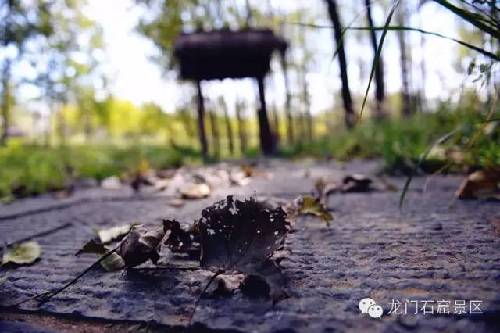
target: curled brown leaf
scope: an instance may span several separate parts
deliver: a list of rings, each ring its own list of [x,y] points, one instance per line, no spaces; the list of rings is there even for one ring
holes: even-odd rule
[[[122,257],[125,263],[126,267],[135,267],[149,260],[156,264],[159,258],[159,246],[165,234],[163,227],[155,230],[149,231],[143,228],[139,227],[137,228],[133,228],[121,244],[116,252],[120,256]]]

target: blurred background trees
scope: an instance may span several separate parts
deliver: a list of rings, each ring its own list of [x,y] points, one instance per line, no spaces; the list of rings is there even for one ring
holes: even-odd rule
[[[153,45],[155,50],[152,60],[168,82],[174,80],[177,67],[172,45],[179,33],[203,30],[269,27],[290,42],[288,53],[273,57],[270,73],[266,79],[268,112],[273,136],[281,156],[308,154],[338,157],[383,157],[389,165],[417,158],[425,146],[447,129],[469,121],[469,130],[480,127],[479,122],[487,121],[490,135],[471,164],[500,163],[500,151],[493,139],[498,130],[493,119],[498,118],[498,71],[500,30],[497,1],[447,0],[424,1],[416,0],[399,1],[391,21],[386,25],[387,18],[396,1],[295,0],[283,4],[278,1],[234,0],[130,0],[130,10],[138,12],[135,33]],[[258,155],[257,90],[217,90],[218,83],[207,83],[204,110],[197,111],[195,86],[178,82],[179,98],[166,105],[152,101],[140,104],[113,94],[114,79],[107,69],[106,44],[102,23],[87,14],[90,0],[0,0],[1,131],[0,143],[6,150],[30,145],[43,149],[62,146],[111,146],[115,147],[156,146],[165,148],[168,154],[207,151],[216,159]],[[446,55],[464,82],[457,91],[432,92],[434,97],[429,97],[429,87],[444,87],[450,78],[440,76],[426,50],[437,42],[454,46],[455,53]],[[424,31],[421,25],[444,15],[452,19],[454,29],[435,36],[432,31]],[[368,96],[367,112],[359,119],[362,102],[371,73],[374,81]],[[328,93],[321,99],[326,102],[318,107],[318,86]],[[147,89],[147,83],[138,80],[136,90]],[[468,142],[465,136],[452,145]],[[387,41],[381,46],[381,37],[385,32]],[[418,129],[395,130],[410,125]],[[372,61],[381,47],[380,59]]]

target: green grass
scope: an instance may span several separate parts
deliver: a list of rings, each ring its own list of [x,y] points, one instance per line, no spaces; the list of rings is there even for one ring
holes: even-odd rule
[[[341,160],[349,160],[353,158],[381,158],[384,162],[385,172],[392,174],[410,174],[422,154],[432,147],[434,142],[445,134],[455,130],[454,134],[442,145],[428,155],[421,167],[423,172],[433,172],[446,165],[446,172],[463,171],[473,168],[500,165],[500,126],[494,127],[494,122],[486,122],[486,113],[475,110],[474,103],[465,103],[457,108],[451,109],[449,104],[442,104],[435,113],[418,114],[408,119],[397,118],[380,122],[374,122],[364,119],[354,130],[348,131],[341,127],[332,129],[328,135],[313,142],[296,145],[292,147],[282,147],[280,151],[282,158],[313,157],[322,158],[329,157]],[[125,147],[72,145],[65,148],[34,146],[11,143],[8,147],[0,148],[0,198],[22,197],[65,188],[70,180],[69,174],[77,178],[89,177],[100,180],[113,175],[120,176],[137,170],[142,161],[146,161],[152,169],[160,169],[179,166],[184,164],[200,163],[199,152],[193,148],[154,146],[131,146]],[[250,146],[244,158],[256,158],[259,154],[259,149]],[[460,161],[456,161],[451,158],[453,154],[460,157]],[[472,144],[470,139],[481,132]],[[492,118],[499,119],[499,111]],[[485,123],[488,128],[484,130]]]
[[[391,174],[410,174],[420,157],[438,138],[456,129],[456,134],[452,135],[444,144],[439,146],[441,154],[437,154],[437,149],[433,150],[422,164],[420,171],[434,172],[447,164],[446,172],[463,171],[472,168],[500,165],[500,133],[498,126],[488,133],[484,129],[486,115],[479,113],[460,109],[452,112],[442,105],[437,112],[429,114],[419,114],[407,119],[395,119],[378,122],[365,121],[351,131],[347,131],[341,128],[335,130],[326,138],[310,143],[304,143],[281,150],[282,155],[288,157],[304,156],[323,157],[330,157],[340,160],[349,160],[353,158],[382,158],[384,162],[384,172]],[[471,145],[471,138],[478,134],[478,139]],[[451,159],[451,155],[460,156],[460,161]]]
[[[70,175],[83,178],[88,177],[100,180],[113,175],[119,176],[128,172],[132,172],[137,169],[142,161],[146,160],[151,168],[158,169],[180,166],[187,161],[197,161],[197,151],[182,149],[175,149],[159,146],[135,147],[81,146],[73,146],[64,148],[18,145],[11,145],[0,149],[0,198],[13,195],[17,197],[40,194],[45,192],[64,188],[68,181]]]

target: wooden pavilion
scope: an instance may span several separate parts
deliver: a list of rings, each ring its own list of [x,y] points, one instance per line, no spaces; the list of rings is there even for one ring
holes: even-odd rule
[[[248,28],[243,30],[234,31],[230,30],[219,30],[198,32],[180,35],[177,39],[174,46],[174,54],[180,63],[180,79],[196,81],[198,98],[198,127],[202,153],[205,159],[208,155],[208,146],[205,132],[204,119],[205,112],[201,81],[206,80],[221,80],[227,78],[256,78],[258,85],[260,106],[257,113],[258,117],[260,146],[264,155],[274,154],[276,147],[270,127],[266,107],[264,78],[270,70],[271,57],[274,51],[279,51],[283,56],[287,48],[287,42],[274,34],[272,30]]]

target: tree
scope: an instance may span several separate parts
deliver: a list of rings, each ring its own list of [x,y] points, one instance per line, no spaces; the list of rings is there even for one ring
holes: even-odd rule
[[[71,1],[59,2],[51,6],[51,16],[55,33],[46,39],[46,43],[42,44],[42,51],[49,59],[49,64],[41,74],[41,82],[45,89],[45,97],[51,106],[51,112],[61,112],[64,105],[71,102],[76,105],[83,132],[87,141],[91,140],[96,125],[95,121],[96,103],[96,89],[104,89],[106,78],[101,72],[100,80],[93,80],[92,84],[88,83],[88,77],[93,76],[98,76],[99,62],[94,56],[95,51],[103,48],[102,28],[83,14],[84,0]],[[64,117],[57,117],[60,121],[64,122]],[[58,125],[64,127],[64,124]],[[65,131],[60,133],[64,135]]]
[[[408,116],[413,113],[413,109],[411,101],[410,86],[410,78],[411,62],[406,39],[406,34],[404,30],[397,30],[397,38],[400,51],[401,80],[402,84],[401,93],[401,112],[403,116]],[[399,9],[396,15],[396,21],[399,26],[405,26],[406,16],[406,10],[403,3]]]
[[[302,87],[302,100],[304,108],[303,113],[303,118],[302,125],[305,130],[304,133],[306,137],[311,142],[313,138],[313,119],[310,108],[310,101],[309,88],[307,80],[307,75],[308,65],[311,60],[312,56],[311,52],[308,49],[306,42],[307,40],[305,30],[302,26],[299,30],[299,34],[298,39],[300,43],[301,47],[302,53],[301,61],[298,67],[300,80],[300,83]]]
[[[208,113],[210,123],[211,135],[211,145],[213,148],[213,155],[217,158],[221,157],[220,156],[221,151],[220,140],[220,134],[218,124],[217,113],[215,109],[211,109]]]
[[[50,13],[49,9],[50,5],[48,2],[40,1],[30,5],[20,0],[1,0],[0,3],[0,41],[2,48],[7,51],[2,60],[2,101],[1,105],[2,131],[0,135],[0,145],[6,145],[8,138],[11,112],[12,90],[12,68],[16,62],[22,58],[28,41],[36,39],[39,35],[47,37],[53,33],[53,27],[50,21]]]
[[[193,114],[192,113],[193,109],[189,107],[189,104],[183,106],[179,108],[177,113],[183,125],[184,130],[187,136],[188,140],[190,144],[192,143],[192,139],[195,139],[196,135],[196,126],[194,122]]]
[[[383,106],[385,97],[385,89],[384,74],[382,54],[380,54],[378,60],[376,64],[374,75],[376,86],[375,95],[376,99],[376,103],[375,114],[376,118],[382,118],[384,114]],[[377,36],[376,32],[374,28],[374,23],[372,13],[371,0],[364,0],[365,4],[367,22],[370,29],[370,40],[374,55],[375,57],[378,47]]]
[[[145,103],[141,108],[140,128],[141,134],[149,136],[153,136],[158,133],[163,131],[167,132],[168,126],[168,121],[165,113],[160,106],[150,102],[151,103]]]
[[[292,113],[291,108],[291,100],[292,98],[290,88],[288,69],[288,65],[286,57],[286,53],[282,53],[280,57],[280,61],[282,69],[284,75],[285,97],[285,112],[287,128],[287,141],[290,146],[294,143],[294,130]]]
[[[234,153],[234,139],[233,132],[231,124],[231,120],[229,116],[227,104],[222,96],[219,99],[219,104],[223,112],[224,116],[225,125],[226,129],[226,133],[228,141],[228,146],[230,154],[233,155]]]
[[[244,115],[244,110],[245,106],[243,102],[237,99],[235,107],[236,115],[238,126],[238,133],[240,144],[240,150],[241,154],[244,154],[247,150],[247,138],[245,122]]]
[[[0,40],[5,50],[10,50],[2,60],[2,92],[3,100],[9,100],[15,91],[9,87],[17,87],[28,84],[35,86],[40,94],[39,100],[47,103],[51,111],[58,107],[60,112],[64,104],[72,98],[75,102],[79,79],[90,74],[98,66],[91,53],[97,48],[102,48],[101,29],[84,15],[82,9],[84,0],[60,1],[42,1],[2,0],[0,4],[0,12],[3,16],[0,20]],[[12,84],[12,68],[22,61],[30,66],[36,74],[35,80],[20,73],[16,73],[17,84]],[[3,129],[0,142],[5,144],[8,134],[10,110],[10,103],[2,103]],[[60,115],[57,122],[64,121],[64,117]],[[64,124],[59,124],[58,127],[65,128]]]
[[[355,124],[355,115],[353,107],[353,103],[349,87],[346,56],[343,40],[343,30],[341,21],[338,10],[337,1],[335,0],[326,0],[328,9],[329,16],[333,26],[334,38],[337,49],[338,56],[337,54],[340,70],[341,86],[341,93],[344,107],[345,117],[345,124],[347,128],[352,128]]]
[[[1,112],[2,122],[2,130],[0,138],[0,145],[4,146],[7,142],[10,124],[11,97],[12,96],[11,92],[10,71],[11,66],[9,58],[5,63],[3,67],[2,78],[2,101],[1,106],[2,114]]]
[[[173,55],[173,45],[180,32],[189,31],[218,29],[223,27],[230,28],[239,28],[260,22],[265,16],[260,13],[248,3],[246,7],[246,20],[240,12],[242,6],[231,2],[200,0],[185,1],[177,0],[168,1],[164,0],[136,0],[136,2],[146,4],[147,13],[140,22],[138,30],[158,47],[158,54],[157,61],[166,72],[175,66],[175,59]],[[264,78],[256,78],[258,82],[260,107],[257,111],[257,115],[259,127],[259,136],[262,150],[264,154],[272,154],[275,150],[266,109],[264,90]],[[203,138],[204,134],[202,114],[204,106],[199,104],[198,111],[200,140],[203,154],[207,151],[206,138]],[[198,96],[202,95],[200,82],[197,82]]]

